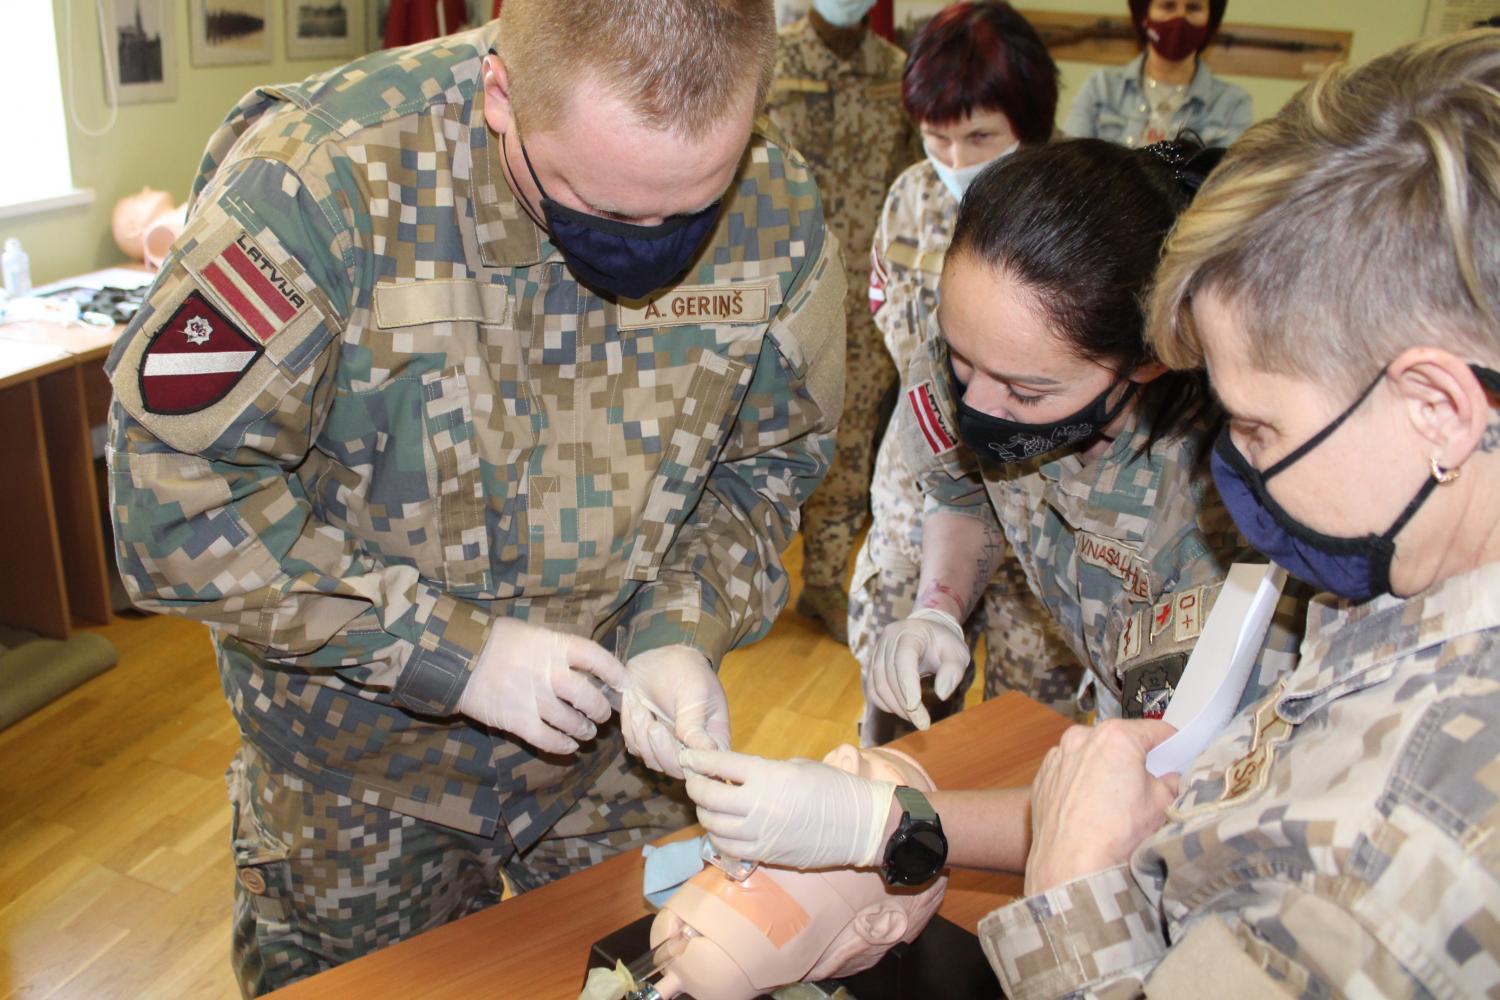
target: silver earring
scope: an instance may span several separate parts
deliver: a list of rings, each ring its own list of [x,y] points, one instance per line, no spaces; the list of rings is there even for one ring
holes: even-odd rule
[[[1440,484],[1446,484],[1457,480],[1461,474],[1461,469],[1457,467],[1446,469],[1440,466],[1437,459],[1434,457],[1430,459],[1430,469],[1432,477]]]

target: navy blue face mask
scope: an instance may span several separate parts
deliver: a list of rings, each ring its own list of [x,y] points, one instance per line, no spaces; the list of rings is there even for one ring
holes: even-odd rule
[[[1395,539],[1431,494],[1439,480],[1429,477],[1386,532],[1350,538],[1323,534],[1300,522],[1275,501],[1265,484],[1324,442],[1364,401],[1384,377],[1384,370],[1340,415],[1288,455],[1263,472],[1250,465],[1231,440],[1227,425],[1217,438],[1211,458],[1212,474],[1224,504],[1249,544],[1294,575],[1317,588],[1358,603],[1391,591],[1390,572],[1395,553]],[[1482,383],[1493,390],[1500,390],[1500,374],[1477,366],[1470,366]]]
[[[528,169],[540,195],[546,230],[562,254],[571,272],[584,284],[619,299],[640,299],[682,277],[716,225],[721,199],[695,213],[670,217],[657,226],[642,226],[599,217],[564,206],[549,197],[532,166],[522,140],[521,149]],[[506,155],[506,170],[511,169]]]

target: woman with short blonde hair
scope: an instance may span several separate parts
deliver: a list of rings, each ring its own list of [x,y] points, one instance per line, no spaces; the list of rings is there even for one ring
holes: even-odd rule
[[[1087,992],[1201,995],[1207,969],[1241,994],[1493,996],[1500,987],[1500,779],[1500,320],[1500,31],[1481,30],[1415,44],[1357,68],[1332,71],[1236,144],[1175,229],[1154,290],[1150,339],[1160,359],[1178,368],[1205,364],[1231,419],[1211,458],[1224,503],[1253,545],[1327,594],[1313,602],[1299,666],[1273,691],[1233,722],[1182,777],[1176,801],[1164,800],[1144,769],[1145,742],[1134,722],[1077,732],[1048,757],[1033,789],[1028,898],[986,919],[980,933],[1012,998]]]

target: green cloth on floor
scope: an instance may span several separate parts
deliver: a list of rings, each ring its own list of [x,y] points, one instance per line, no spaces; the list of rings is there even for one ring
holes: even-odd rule
[[[0,731],[4,729],[93,677],[113,667],[117,661],[117,653],[113,646],[101,636],[86,632],[77,633],[67,640],[46,639],[25,631],[0,626]]]

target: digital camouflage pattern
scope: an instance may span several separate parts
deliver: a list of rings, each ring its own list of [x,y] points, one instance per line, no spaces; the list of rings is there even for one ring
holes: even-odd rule
[[[1138,847],[1131,862],[1027,898],[984,918],[979,934],[1008,997],[1024,1000],[1061,996],[1167,997],[1212,995],[1229,997],[1289,996],[1476,997],[1500,994],[1500,857],[1493,842],[1500,809],[1500,567],[1490,564],[1407,599],[1384,596],[1354,607],[1323,596],[1312,603],[1302,661],[1271,694],[1236,718],[1187,773],[1163,828]]]
[[[499,902],[507,885],[514,892],[525,891],[691,824],[695,815],[681,783],[656,775],[619,753],[567,812],[521,856],[512,850],[507,836],[486,838],[329,793],[282,769],[246,743],[239,751],[227,775],[233,818],[231,834],[236,871],[232,952],[243,995],[258,995]]]
[[[837,452],[828,476],[804,509],[804,578],[810,586],[842,585],[867,506],[882,401],[897,381],[896,370],[871,319],[867,301],[869,255],[883,200],[892,182],[915,157],[914,133],[901,106],[901,78],[905,57],[902,51],[869,31],[851,59],[841,60],[818,36],[809,19],[803,18],[780,31],[777,64],[767,113],[809,164],[823,197],[828,227],[838,237],[847,267],[846,322],[846,402],[838,430]]]
[[[142,309],[107,363],[116,393],[108,452],[119,568],[137,604],[210,624],[226,693],[248,746],[283,771],[328,794],[481,838],[524,855],[622,755],[614,726],[571,758],[551,757],[455,715],[457,700],[492,619],[503,615],[597,639],[624,659],[661,645],[689,644],[716,664],[728,648],[763,636],[788,595],[780,554],[798,528],[798,508],[828,469],[842,393],[844,275],[836,240],[826,234],[814,181],[801,159],[758,130],[709,244],[679,287],[625,309],[580,285],[510,193],[483,112],[480,62],[495,27],[370,56],[296,84],[251,92],[211,139],[193,193],[189,223]]]
[[[909,407],[898,405],[878,449],[870,492],[873,523],[857,555],[850,591],[850,649],[865,670],[884,627],[909,615],[916,602],[920,574],[923,498],[916,480],[924,461],[907,453],[915,434]],[[926,159],[906,169],[892,186],[880,216],[871,257],[870,304],[874,320],[899,371],[909,371],[922,346],[925,326],[917,321],[921,303],[936,301],[943,261],[956,223],[958,204]],[[984,693],[986,698],[1015,689],[1065,714],[1074,714],[1081,669],[1042,605],[1031,592],[1019,563],[1007,554],[965,626],[972,649],[980,634],[985,638]],[[900,719],[884,715],[880,734],[870,734],[878,743],[901,730]],[[936,720],[960,709],[967,679],[948,704],[931,713]]]
[[[907,431],[908,449],[926,464],[918,471],[928,512],[940,508],[986,516],[985,506],[992,508],[1010,548],[1077,659],[1091,672],[1099,717],[1121,716],[1125,666],[1143,663],[1142,652],[1167,629],[1178,644],[1171,652],[1188,651],[1202,629],[1202,588],[1222,582],[1233,562],[1266,562],[1243,539],[1217,495],[1204,455],[1215,433],[1205,420],[1184,435],[1163,438],[1145,451],[1151,428],[1132,415],[1109,449],[1085,466],[1071,450],[1006,465],[987,461],[976,473],[962,445],[936,455],[921,434]],[[1306,593],[1292,587],[1279,605],[1242,703],[1258,697],[1295,665],[1305,609]],[[916,364],[902,405],[908,407],[918,390],[950,427],[957,424],[944,342],[936,328],[936,312],[928,309],[925,322],[933,325],[927,348]]]

